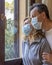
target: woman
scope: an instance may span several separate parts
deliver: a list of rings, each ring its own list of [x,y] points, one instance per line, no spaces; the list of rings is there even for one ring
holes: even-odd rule
[[[23,64],[26,65],[46,65],[44,64],[49,65],[50,65],[50,64],[44,61],[43,61],[42,57],[42,53],[45,52],[46,52],[50,53],[51,51],[50,47],[44,35],[44,34],[41,29],[35,30],[35,28],[32,24],[32,21],[31,23],[32,19],[31,20],[31,21],[27,18],[24,20],[24,24],[22,30],[25,35],[25,37],[23,41],[22,47],[22,51],[23,57],[22,56],[23,62]]]

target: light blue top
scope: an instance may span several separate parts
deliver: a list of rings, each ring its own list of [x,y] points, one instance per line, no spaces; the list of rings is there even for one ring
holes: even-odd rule
[[[23,58],[22,56],[23,62],[23,64],[26,65],[51,65],[51,64],[45,61],[43,61],[42,57],[42,53],[45,52],[50,53],[51,51],[51,49],[46,39],[44,38],[41,38],[37,39],[37,41],[32,42],[31,46],[28,40],[24,41],[23,40],[22,49]]]

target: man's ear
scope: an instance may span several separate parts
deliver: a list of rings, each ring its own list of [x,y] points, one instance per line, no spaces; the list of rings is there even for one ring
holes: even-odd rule
[[[42,12],[42,18],[45,19],[46,17],[45,12]]]

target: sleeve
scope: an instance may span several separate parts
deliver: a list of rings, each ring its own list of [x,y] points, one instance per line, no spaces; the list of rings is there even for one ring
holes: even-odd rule
[[[49,44],[47,40],[45,38],[42,42],[40,52],[40,54],[42,65],[51,65],[51,64],[45,61],[44,62],[42,58],[42,54],[43,52],[50,53],[51,51],[51,49]]]

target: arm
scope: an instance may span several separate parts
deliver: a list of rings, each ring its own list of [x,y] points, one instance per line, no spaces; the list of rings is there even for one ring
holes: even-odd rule
[[[49,53],[51,52],[51,48],[50,48],[49,44],[46,39],[42,42],[41,49],[40,48],[41,52],[40,51],[41,57],[42,65],[51,65],[51,62],[50,64],[47,60],[46,62],[42,57],[42,53],[44,52]]]
[[[51,53],[47,53],[43,52],[42,57],[42,58],[48,62],[52,63],[52,54]]]

